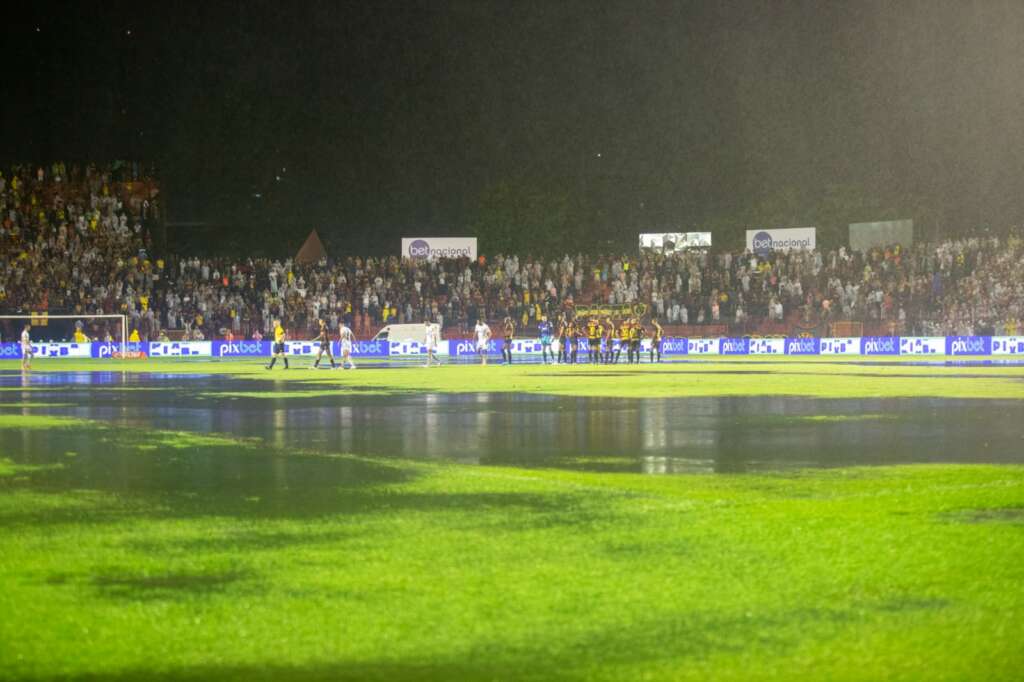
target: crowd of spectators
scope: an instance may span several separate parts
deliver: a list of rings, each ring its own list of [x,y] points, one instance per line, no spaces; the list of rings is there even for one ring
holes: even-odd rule
[[[495,320],[509,315],[524,327],[584,304],[643,304],[666,325],[725,325],[733,333],[753,332],[765,324],[815,326],[848,319],[903,334],[1015,333],[1024,312],[1024,241],[1019,229],[1008,235],[876,248],[864,253],[847,250],[775,252],[764,258],[747,252],[686,251],[673,254],[541,257],[500,255],[490,258],[431,261],[405,259],[346,257],[301,265],[291,260],[182,258],[153,254],[147,226],[160,215],[159,196],[144,170],[134,163],[106,167],[53,165],[49,167],[18,166],[0,173],[0,309],[8,313],[45,310],[86,316],[107,313],[125,313],[141,339],[154,338],[164,330],[174,330],[191,338],[267,334],[275,318],[301,337],[321,315],[334,329],[343,319],[361,336],[371,335],[384,324],[435,320],[448,329],[469,329],[477,319]]]

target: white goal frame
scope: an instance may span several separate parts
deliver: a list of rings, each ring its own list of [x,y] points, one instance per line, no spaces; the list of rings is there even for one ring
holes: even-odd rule
[[[128,330],[127,315],[119,314],[108,314],[94,315],[86,314],[74,315],[58,314],[36,313],[34,314],[10,315],[0,315],[0,320],[7,319],[32,321],[44,318],[48,320],[53,319],[67,319],[78,320],[101,319],[115,319],[120,320],[120,324],[122,335],[120,343],[120,351],[123,355],[127,350],[128,336]]]

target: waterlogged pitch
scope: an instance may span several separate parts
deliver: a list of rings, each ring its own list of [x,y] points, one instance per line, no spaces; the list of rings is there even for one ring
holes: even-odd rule
[[[764,361],[749,359],[634,367],[452,367],[313,371],[301,360],[285,372],[242,361],[39,361],[28,376],[0,361],[0,676],[18,680],[709,679],[1019,679],[1024,657],[1024,368],[1009,365],[870,363],[789,359]]]

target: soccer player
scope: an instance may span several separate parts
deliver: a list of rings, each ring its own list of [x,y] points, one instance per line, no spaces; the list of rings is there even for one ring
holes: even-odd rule
[[[487,354],[489,341],[492,335],[489,326],[482,321],[478,319],[474,330],[476,341],[477,351],[481,357],[481,364],[486,366],[487,362]]]
[[[331,369],[337,368],[335,362],[330,346],[329,334],[326,323],[322,318],[318,320],[319,324],[319,331],[317,340],[320,344],[317,357],[313,366],[316,369],[325,351],[331,363]]]
[[[341,363],[342,369],[355,369],[356,366],[351,357],[354,338],[353,332],[342,322],[339,327],[339,333],[342,359]]]
[[[432,363],[441,364],[437,356],[437,351],[439,340],[439,328],[428,319],[425,322],[425,343],[427,350],[427,359],[425,367],[430,367]]]
[[[660,348],[663,330],[657,318],[658,317],[652,317],[652,324],[654,329],[652,337],[652,343],[650,353],[650,358],[652,363],[655,362],[655,353],[657,356],[657,362],[661,363],[661,348]]]
[[[542,360],[543,364],[548,364],[548,356],[551,355],[552,363],[556,359],[551,348],[553,338],[552,337],[553,332],[551,323],[547,319],[546,315],[542,315],[538,327],[542,349]]]
[[[629,359],[631,363],[640,364],[640,351],[641,341],[644,335],[644,329],[636,318],[632,318],[630,322],[629,341]]]
[[[21,366],[22,370],[30,370],[33,353],[30,336],[31,323],[24,326],[20,339],[22,354],[22,361]]]
[[[588,342],[588,351],[591,364],[598,364],[600,357],[600,345],[603,329],[600,323],[595,317],[591,317],[588,321],[586,329]]]
[[[515,329],[515,325],[511,317],[505,316],[503,323],[503,345],[502,352],[503,362],[510,365],[512,362],[512,346]]]
[[[615,331],[615,326],[612,317],[607,316],[603,326],[602,343],[602,362],[609,365],[612,361],[613,340]]]
[[[279,356],[283,359],[284,368],[288,370],[288,360],[285,354],[285,342],[287,334],[281,324],[280,320],[274,319],[274,336],[273,355],[271,363],[265,368],[272,369]]]
[[[623,348],[627,348],[627,359],[628,357],[628,351],[630,328],[628,319],[623,318],[620,323],[618,331],[619,337],[619,345],[615,353],[614,364],[617,364],[621,355]]]
[[[563,364],[568,361],[569,349],[569,341],[567,333],[568,329],[568,323],[563,312],[559,317],[557,325],[557,335],[559,347],[558,350],[558,364]]]
[[[574,319],[568,322],[567,335],[569,339],[570,353],[569,363],[574,365],[577,364],[579,340],[582,330],[581,325]]]

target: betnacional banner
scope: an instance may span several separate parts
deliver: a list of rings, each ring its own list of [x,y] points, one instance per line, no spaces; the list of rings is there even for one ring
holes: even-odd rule
[[[477,239],[473,237],[442,238],[438,237],[419,237],[417,238],[402,238],[401,257],[406,258],[432,260],[440,258],[468,258],[472,260],[477,259]]]
[[[761,257],[766,257],[773,251],[812,250],[816,248],[816,227],[811,227],[794,228],[752,229],[746,230],[746,246],[749,251]]]

